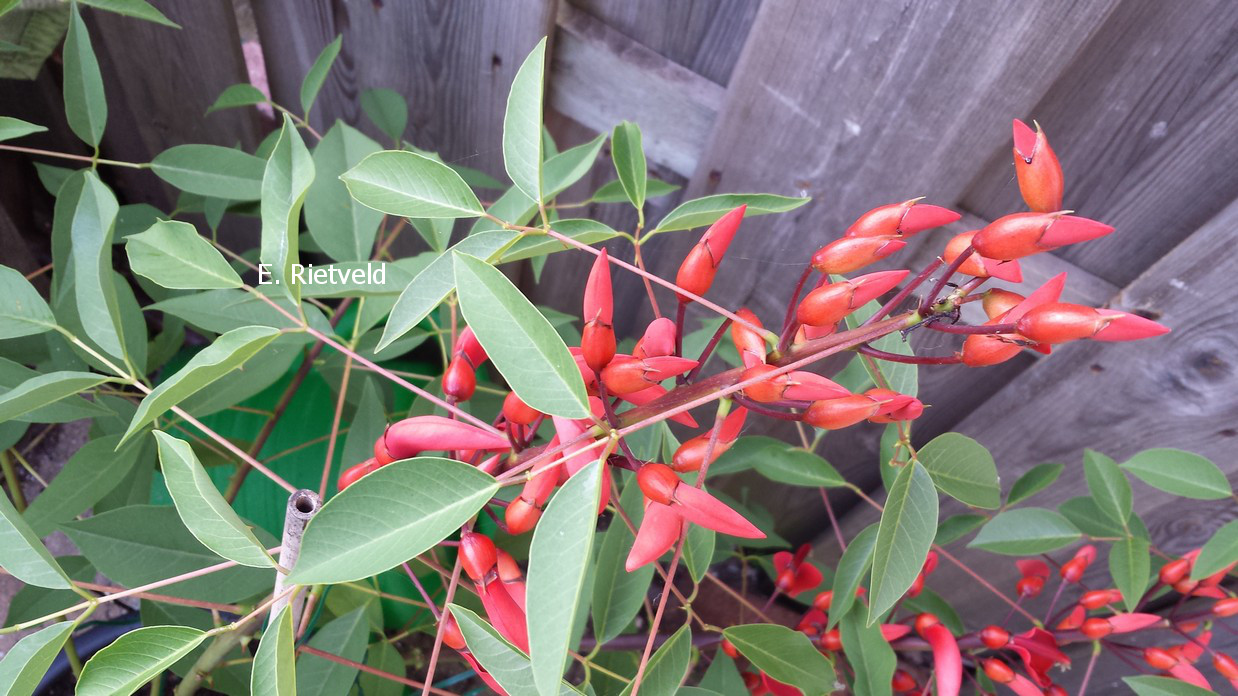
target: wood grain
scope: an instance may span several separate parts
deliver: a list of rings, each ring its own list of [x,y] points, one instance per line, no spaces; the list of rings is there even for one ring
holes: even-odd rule
[[[554,109],[588,127],[600,131],[608,131],[621,120],[627,119],[640,125],[647,157],[686,177],[694,171],[723,100],[724,88],[645,47],[564,2],[559,9],[556,45],[553,61],[549,102]]]
[[[1114,225],[1119,231],[1106,239],[1060,251],[1063,257],[1113,283],[1124,286],[1238,196],[1238,170],[1222,152],[1231,151],[1238,117],[1238,4],[1221,0],[1205,0],[1186,4],[1144,0],[1123,1],[1036,107],[1012,115],[1037,119],[1045,127],[1067,174],[1065,206]],[[963,206],[984,217],[999,215],[1019,205],[1018,189],[1012,182],[1011,154],[1008,147],[994,156],[965,196]]]
[[[363,117],[359,103],[360,93],[369,88],[388,87],[407,97],[411,118],[406,137],[418,146],[439,152],[445,160],[477,168],[505,179],[502,158],[502,121],[511,81],[528,52],[552,29],[554,1],[548,0],[486,0],[465,3],[434,0],[419,2],[345,2],[338,0],[263,0],[253,6],[275,101],[299,111],[299,90],[304,76],[323,47],[342,34],[342,49],[311,113],[311,123],[323,129],[339,118],[385,143],[387,139]]]

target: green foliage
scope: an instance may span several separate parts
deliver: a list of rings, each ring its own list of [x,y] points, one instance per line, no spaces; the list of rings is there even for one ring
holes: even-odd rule
[[[103,135],[108,113],[102,77],[89,34],[76,3],[70,6],[69,28],[64,45],[63,93],[65,104],[65,113],[68,124],[75,134],[89,145],[97,148]]]
[[[1040,508],[1022,508],[1001,513],[990,520],[968,546],[1002,554],[1027,556],[1048,552],[1071,544],[1080,537],[1080,532],[1068,519],[1053,511]]]
[[[1001,492],[996,465],[992,456],[984,446],[969,437],[955,433],[945,433],[933,439],[917,451],[916,456],[941,491],[970,506],[991,509],[997,509],[1001,503]]]
[[[809,641],[805,635],[780,625],[770,624],[748,624],[729,627],[724,630],[724,636],[756,667],[778,681],[796,686],[809,696],[829,693],[834,679],[834,669],[830,662]]]
[[[921,464],[913,462],[902,468],[890,489],[878,529],[873,552],[871,590],[868,623],[873,624],[905,593],[920,572],[936,533],[938,518],[938,502],[932,479]]]
[[[207,637],[206,633],[197,629],[180,626],[156,626],[140,628],[123,635],[94,655],[86,664],[77,683],[76,693],[85,696],[108,696],[132,693],[193,649]]]
[[[254,696],[297,696],[294,641],[291,612],[291,605],[286,605],[271,621],[264,632],[255,655],[251,679],[251,691]]]

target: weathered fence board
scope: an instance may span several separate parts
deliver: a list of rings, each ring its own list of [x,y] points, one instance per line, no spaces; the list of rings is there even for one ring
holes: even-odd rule
[[[362,116],[358,98],[365,89],[380,87],[393,89],[407,97],[411,118],[405,137],[418,146],[438,151],[444,159],[480,169],[494,175],[502,175],[502,119],[511,82],[526,54],[552,29],[554,5],[550,0],[460,2],[332,2],[328,0],[265,0],[254,4],[255,17],[262,42],[274,100],[298,112],[301,81],[320,51],[338,35],[343,35],[342,50],[311,113],[311,123],[322,129],[340,118],[386,143],[387,139]]]

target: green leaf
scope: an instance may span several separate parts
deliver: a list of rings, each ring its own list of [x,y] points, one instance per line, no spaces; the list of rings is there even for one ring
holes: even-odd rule
[[[310,68],[303,80],[300,90],[300,102],[304,116],[308,117],[310,111],[332,65],[339,54],[342,42],[342,35],[338,35],[335,39],[323,49]]]
[[[321,628],[309,641],[309,646],[359,663],[364,657],[368,641],[369,626],[365,608],[363,607],[335,619]],[[297,696],[337,696],[348,693],[359,671],[355,668],[306,653],[297,660],[295,681],[298,686]]]
[[[253,696],[297,696],[296,681],[294,642],[291,612],[291,605],[285,605],[265,629],[254,657],[251,679],[251,692]]]
[[[294,324],[286,315],[268,304],[267,299],[278,305],[286,312],[295,316],[301,311],[313,328],[328,334],[333,333],[332,327],[320,310],[311,305],[296,305],[282,295],[262,299],[253,293],[241,290],[221,289],[189,294],[171,298],[148,306],[147,310],[157,310],[180,318],[191,324],[211,332],[222,333],[252,326],[263,326],[275,328],[293,328]],[[258,286],[257,292],[266,295],[267,286]],[[303,334],[299,337],[306,343],[311,339]]]
[[[18,579],[30,585],[53,589],[71,589],[69,578],[10,501],[7,495],[0,495],[0,567]]]
[[[1133,676],[1121,678],[1138,696],[1208,696],[1216,693],[1214,692],[1170,677],[1147,676]]]
[[[1129,482],[1114,460],[1094,450],[1086,449],[1083,456],[1084,472],[1091,496],[1103,513],[1117,524],[1124,527],[1132,511],[1132,490]]]
[[[833,628],[850,610],[856,599],[856,592],[865,576],[871,568],[878,531],[878,524],[874,523],[865,528],[853,538],[840,558],[831,587],[834,593],[830,608],[827,628]]]
[[[280,334],[278,330],[268,327],[251,326],[232,330],[220,336],[209,346],[198,353],[178,371],[158,386],[142,400],[122,440],[126,440],[147,424],[191,395],[201,390],[235,369],[240,367]]]
[[[242,287],[241,279],[218,250],[199,234],[193,225],[177,221],[158,221],[144,232],[128,236],[126,240],[126,250],[132,271],[164,287],[175,289],[217,289]]]
[[[383,88],[366,89],[361,93],[360,104],[364,113],[382,132],[390,137],[397,144],[401,141],[403,134],[406,129],[409,113],[407,103],[403,96],[394,90]]]
[[[798,687],[808,696],[832,692],[835,676],[833,667],[823,654],[816,649],[805,635],[784,626],[772,624],[749,624],[726,628],[723,632],[725,637],[757,668],[776,680]]]
[[[946,433],[938,436],[923,446],[917,453],[918,460],[927,470],[936,486],[943,492],[970,506],[996,510],[1001,504],[1001,491],[996,466],[992,456],[985,447],[971,438],[957,433]]]
[[[249,83],[239,83],[230,86],[224,90],[206,112],[209,116],[212,112],[225,109],[249,106],[265,103],[269,100],[264,93],[256,87]]]
[[[266,568],[275,568],[275,563],[255,536],[218,491],[210,477],[197,459],[189,443],[156,430],[154,434],[158,444],[159,457],[166,485],[178,512],[187,529],[205,546],[221,556],[247,566]]]
[[[713,559],[717,536],[715,531],[698,525],[689,525],[685,535],[683,554],[683,561],[694,581],[699,583],[707,572]]]
[[[532,669],[529,658],[498,634],[492,627],[471,611],[455,604],[446,606],[455,619],[470,651],[486,671],[512,696],[534,695],[538,693],[534,684]],[[567,684],[560,681],[559,695],[572,695],[580,693]]]
[[[457,289],[462,313],[490,358],[516,394],[529,406],[544,413],[569,418],[588,418],[589,410],[584,384],[575,361],[554,328],[502,273],[478,258],[454,252]]]
[[[682,203],[666,215],[644,239],[647,239],[659,233],[690,229],[712,224],[728,212],[741,205],[748,205],[744,218],[791,211],[807,203],[812,199],[806,197],[796,198],[770,194],[720,194],[703,197]]]
[[[0,265],[0,340],[39,334],[54,329],[56,325],[55,318],[46,302],[20,272],[7,266]]]
[[[724,696],[748,696],[749,692],[734,661],[719,650],[714,657],[699,683],[700,688],[705,689]]]
[[[543,166],[543,187],[545,200],[549,200],[583,177],[590,171],[605,141],[605,134],[601,134],[591,141],[564,151],[547,159]]]
[[[180,29],[180,25],[168,19],[164,14],[144,0],[79,0],[82,4],[118,14],[136,18],[169,27]]]
[[[591,556],[602,481],[600,462],[594,461],[575,473],[550,501],[536,527],[530,547],[527,589],[527,612],[538,619],[529,623],[528,630],[534,681],[541,693],[554,694],[563,675],[577,607],[583,592],[583,584]]]
[[[874,549],[868,623],[872,624],[898,601],[911,585],[921,570],[936,533],[938,518],[938,498],[932,479],[922,465],[914,461],[900,470],[889,492],[879,526]]]
[[[69,521],[89,508],[123,480],[140,458],[143,448],[140,443],[132,443],[117,450],[120,435],[109,435],[88,441],[65,463],[64,467],[26,510],[24,515],[35,534],[41,537],[56,531],[59,524]]]
[[[252,201],[260,199],[264,171],[266,164],[263,159],[237,149],[205,144],[192,144],[172,147],[160,153],[151,162],[151,170],[166,182],[188,193],[234,201]]]
[[[48,130],[46,127],[27,122],[16,118],[5,116],[0,116],[0,141],[13,139],[40,132],[44,132]]]
[[[119,303],[112,269],[111,248],[113,231],[119,207],[114,195],[99,179],[94,170],[85,173],[85,182],[72,219],[70,237],[72,246],[71,259],[76,306],[84,331],[104,351],[115,358],[124,354]]]
[[[403,675],[407,668],[404,657],[385,638],[371,644],[367,650],[365,664],[380,671],[390,674]],[[360,693],[366,696],[404,696],[406,692],[405,686],[401,684],[371,673],[362,672],[357,680]],[[378,606],[377,601],[373,605]]]
[[[84,418],[90,418],[109,414],[108,410],[93,402],[81,397],[70,396],[50,405],[24,412],[12,420],[27,423],[54,423],[67,422]],[[40,377],[40,373],[5,358],[0,358],[0,401],[13,389],[21,386],[27,382]]]
[[[691,632],[689,623],[685,623],[651,656],[641,683],[640,693],[649,696],[671,696],[677,692],[687,673],[691,651]],[[633,692],[632,684],[630,684],[621,692],[621,696],[627,696]]]
[[[624,121],[614,128],[612,135],[612,158],[619,181],[628,199],[638,211],[642,211],[646,197],[647,171],[646,158],[643,150],[641,132],[638,125]]]
[[[1147,588],[1150,575],[1149,540],[1136,536],[1130,536],[1113,543],[1109,556],[1109,570],[1117,589],[1121,591],[1124,603],[1129,611],[1134,611]]]
[[[589,199],[593,202],[607,203],[616,202],[623,202],[627,200],[627,195],[620,180],[616,179],[605,184],[596,191]],[[646,199],[662,197],[682,188],[657,179],[648,178],[646,184]]]
[[[755,461],[755,467],[758,472],[770,480],[790,485],[810,487],[839,487],[847,485],[845,480],[834,467],[823,458],[805,450],[771,438],[763,438],[770,440],[768,446],[761,449]]]
[[[382,337],[377,346],[380,351],[386,348],[420,323],[455,289],[454,253],[464,253],[491,261],[520,236],[516,233],[507,231],[474,232],[437,257],[410,282],[401,293],[387,320]]]
[[[521,65],[513,80],[503,121],[503,149],[505,168],[513,183],[530,198],[536,201],[543,200],[543,149],[542,130],[545,76],[545,63],[546,39],[542,38]]]
[[[1032,468],[1019,477],[1012,486],[1007,497],[1007,505],[1013,505],[1026,499],[1046,488],[1057,480],[1064,469],[1064,465],[1060,463],[1042,463]]]
[[[207,638],[208,634],[198,629],[181,626],[155,626],[141,628],[124,634],[94,655],[84,666],[75,691],[76,696],[113,696],[132,693],[191,651]]]
[[[5,620],[10,625],[26,622],[77,605],[83,598],[71,589],[50,589],[26,584],[13,596],[11,606]],[[72,582],[93,582],[96,577],[96,571],[83,556],[71,555],[55,557],[56,562],[67,574]]]
[[[618,636],[638,613],[655,571],[651,563],[628,573],[624,568],[626,557],[634,541],[634,535],[621,520],[616,518],[603,534],[596,561],[596,574],[591,607],[594,635],[603,644]],[[643,515],[644,498],[634,479],[630,479],[620,497],[619,503],[635,524],[639,525]]]
[[[985,515],[975,514],[958,514],[945,519],[939,524],[934,543],[941,545],[947,545],[961,538],[977,528],[989,519]]]
[[[880,625],[868,625],[858,610],[845,615],[840,624],[840,635],[844,653],[855,671],[855,679],[853,689],[855,696],[889,696],[892,692],[891,684],[897,661],[893,650],[883,636]]]
[[[285,113],[282,130],[264,170],[260,210],[262,222],[260,264],[260,282],[264,270],[270,272],[270,280],[280,286],[286,296],[294,302],[300,301],[300,283],[292,270],[299,260],[298,240],[300,212],[307,192],[314,179],[314,163],[290,117]]]
[[[67,121],[71,129],[80,139],[97,148],[102,137],[107,119],[107,105],[101,73],[86,26],[77,7],[74,3],[70,8],[69,25],[63,48],[63,94]]]
[[[1229,522],[1216,531],[1203,547],[1192,566],[1190,579],[1198,581],[1202,580],[1223,570],[1232,564],[1238,561],[1238,520]]]
[[[374,209],[360,204],[349,194],[348,189],[339,177],[370,155],[381,150],[381,146],[365,135],[341,121],[337,121],[314,149],[313,158],[315,176],[305,201],[305,219],[310,235],[326,254],[339,261],[363,261],[369,259],[377,231],[384,215]]]
[[[0,396],[0,422],[11,420],[29,412],[51,404],[97,386],[112,379],[104,375],[88,372],[61,371],[39,375],[24,382]]]
[[[620,234],[603,223],[588,219],[566,219],[553,222],[554,231],[581,243],[590,245],[616,237]],[[501,263],[508,263],[514,261],[541,256],[569,249],[563,242],[545,235],[522,236],[502,257]]]
[[[1197,454],[1177,449],[1160,448],[1146,450],[1135,455],[1120,466],[1149,485],[1166,492],[1183,497],[1204,500],[1217,500],[1231,497],[1233,491],[1224,473],[1213,462]]]
[[[458,175],[446,165],[428,157],[404,150],[378,152],[370,155],[340,177],[346,185],[352,197],[364,205],[387,214],[418,218],[459,218],[481,216],[483,209],[476,196]]]
[[[135,587],[220,563],[220,557],[202,545],[186,528],[171,506],[132,505],[61,525],[61,527],[98,571],[122,586]],[[230,567],[208,575],[160,588],[159,593],[176,597],[216,602],[233,602],[249,598],[263,591],[269,592],[273,579],[272,571],[245,567]],[[279,543],[268,534],[257,529],[261,543],[269,548]]]
[[[4,692],[5,696],[29,696],[33,694],[75,626],[74,621],[63,621],[49,626],[24,637],[15,645],[11,647],[0,663],[0,684],[6,685]]]
[[[1080,538],[1080,532],[1073,524],[1059,513],[1044,508],[1021,508],[1000,513],[988,522],[968,546],[1000,554],[1025,556],[1048,552],[1068,545]]]
[[[491,476],[458,461],[432,457],[421,457],[390,464],[359,480],[324,505],[307,527],[299,560],[288,579],[289,584],[315,584],[347,582],[375,575],[427,550],[469,520],[498,491],[499,485]]]

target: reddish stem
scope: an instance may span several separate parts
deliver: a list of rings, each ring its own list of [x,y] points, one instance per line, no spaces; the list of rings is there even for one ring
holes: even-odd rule
[[[898,363],[920,365],[944,365],[961,363],[961,357],[957,355],[947,356],[927,356],[903,355],[889,352],[874,348],[868,345],[862,345],[855,348],[859,353],[873,358]]]
[[[974,248],[970,244],[963,252],[959,254],[943,272],[942,276],[932,288],[931,292],[921,302],[919,310],[921,314],[927,314],[933,305],[937,303],[940,293],[946,286],[953,275],[971,255],[975,252]]]
[[[971,335],[1010,334],[1017,333],[1017,328],[1015,323],[975,325],[964,325],[944,324],[937,322],[926,322],[923,326],[932,330],[946,333]]]

